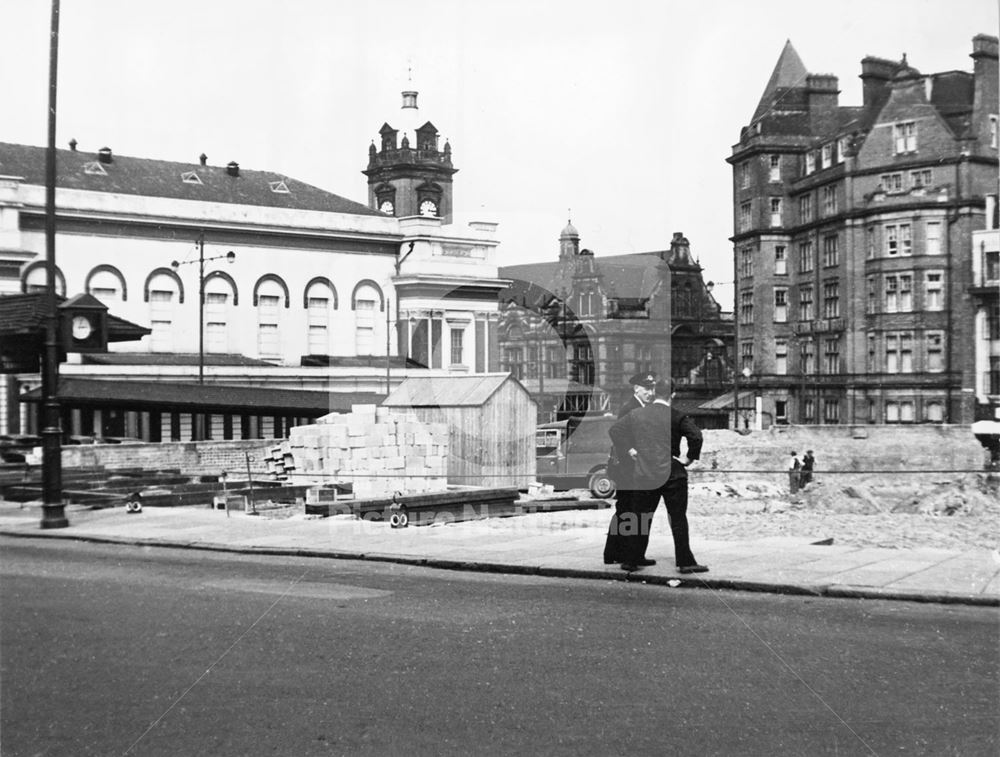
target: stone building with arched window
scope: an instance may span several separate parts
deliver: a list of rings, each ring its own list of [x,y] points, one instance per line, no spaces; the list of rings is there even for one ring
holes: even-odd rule
[[[395,187],[396,211],[387,213],[375,191],[364,205],[274,171],[247,170],[234,162],[213,166],[204,154],[193,163],[117,155],[109,147],[87,152],[74,141],[56,152],[56,289],[59,296],[94,295],[115,315],[150,331],[139,340],[113,344],[107,353],[69,353],[60,373],[73,381],[82,403],[90,385],[107,407],[101,414],[70,412],[63,424],[69,433],[136,437],[156,441],[240,437],[242,427],[264,437],[288,426],[288,418],[258,418],[248,425],[233,417],[240,409],[204,387],[241,389],[231,394],[252,405],[255,393],[305,389],[331,395],[322,412],[339,407],[336,394],[380,398],[407,375],[486,373],[496,369],[497,292],[507,285],[496,276],[496,223],[453,220],[451,146],[438,151],[435,131],[428,121],[413,137],[430,168],[387,141],[374,160],[380,170],[371,182]],[[45,289],[45,148],[0,142],[0,295],[28,293]],[[41,382],[37,374],[0,375],[0,434],[35,432],[35,409],[18,400]],[[148,384],[147,393],[120,392],[130,398],[128,409],[114,408],[114,381]],[[152,394],[186,399],[181,423]]]
[[[521,380],[539,403],[540,420],[553,420],[589,413],[614,412],[631,392],[627,379],[635,373],[652,371],[674,379],[679,388],[676,404],[695,416],[704,427],[725,427],[726,415],[698,408],[700,404],[719,395],[732,384],[732,319],[711,296],[712,284],[704,281],[700,264],[692,257],[689,241],[677,232],[666,250],[602,257],[580,247],[580,235],[570,222],[560,234],[559,260],[553,262],[500,267],[499,275],[513,283],[502,295],[499,337],[500,365]]]

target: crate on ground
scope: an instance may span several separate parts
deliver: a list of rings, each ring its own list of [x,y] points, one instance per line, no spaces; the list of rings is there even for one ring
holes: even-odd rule
[[[225,494],[223,495],[216,495],[213,497],[212,506],[214,510],[243,510],[247,508],[247,497],[243,495]]]

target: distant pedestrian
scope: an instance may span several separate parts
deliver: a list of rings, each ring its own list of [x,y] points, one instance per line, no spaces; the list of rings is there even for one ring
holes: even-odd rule
[[[796,451],[792,451],[790,460],[788,466],[790,493],[795,494],[799,490],[801,481],[801,472],[802,464]]]
[[[808,450],[802,460],[802,464],[800,482],[800,487],[804,488],[808,484],[813,480],[813,473],[815,461],[815,458],[812,450]]]

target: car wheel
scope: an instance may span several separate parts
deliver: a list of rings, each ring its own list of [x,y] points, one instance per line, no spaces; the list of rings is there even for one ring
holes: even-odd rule
[[[602,469],[592,473],[589,482],[589,489],[591,493],[595,498],[602,499],[613,497],[616,491],[616,486],[613,480],[607,475],[606,470]]]

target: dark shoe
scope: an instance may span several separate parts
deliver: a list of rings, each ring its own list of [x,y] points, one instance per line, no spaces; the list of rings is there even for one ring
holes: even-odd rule
[[[629,572],[633,572],[639,570],[639,566],[634,563],[621,563],[621,569]]]
[[[690,565],[678,566],[678,571],[682,574],[687,574],[709,572],[709,567],[695,563]]]
[[[656,559],[643,558],[638,560],[636,564],[639,566],[651,566],[656,564]]]
[[[620,562],[620,560],[616,558],[612,557],[604,556],[603,561],[604,559],[604,564],[613,564],[619,562]]]

